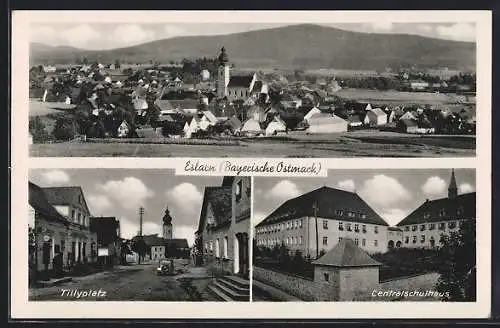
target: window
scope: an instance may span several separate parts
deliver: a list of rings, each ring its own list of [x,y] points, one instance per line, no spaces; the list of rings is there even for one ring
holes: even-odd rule
[[[339,229],[341,231],[345,230],[344,229],[343,226],[343,222],[339,222],[338,230]]]
[[[328,245],[328,237],[323,237],[323,245],[326,245],[324,246]]]
[[[78,195],[78,203],[81,204],[83,203],[82,195]]]
[[[407,235],[405,238],[405,243],[408,244],[409,242],[409,238]]]
[[[289,245],[289,237],[287,237],[286,240],[286,245]]]
[[[302,245],[302,236],[300,236],[299,239],[299,244]]]
[[[354,213],[349,211],[348,213],[348,217],[353,217],[356,215]]]
[[[341,242],[343,239],[343,237],[339,237],[338,240],[338,242]]]
[[[374,233],[377,234],[378,234],[378,226],[374,226]]]
[[[420,231],[424,231],[426,227],[425,223],[424,225],[423,223],[420,227]]]
[[[404,230],[407,232],[411,229],[410,228],[409,226],[405,226]]]
[[[378,245],[378,240],[374,240],[374,246],[377,247]]]
[[[446,226],[445,228],[445,223],[439,223],[438,229],[441,230],[445,230]]]
[[[366,246],[366,239],[362,239],[362,246]]]
[[[439,213],[439,216],[442,217],[446,215],[446,210],[445,209],[441,209]]]
[[[457,210],[457,215],[459,215],[459,216],[463,214],[463,208],[461,207],[460,206]]]
[[[341,210],[335,210],[335,215],[342,216],[343,215],[343,211]]]
[[[224,237],[223,252],[223,256],[226,260],[228,257],[228,237],[226,236]]]
[[[299,228],[302,228],[302,219],[300,219],[299,222]]]
[[[357,238],[356,237],[354,241],[356,245],[359,245],[359,239]]]
[[[323,220],[323,229],[328,229],[328,220]]]
[[[75,217],[75,210],[72,210],[71,213],[71,217],[74,221]]]
[[[433,223],[429,224],[429,230],[435,230],[435,225],[436,224]]]
[[[329,281],[329,274],[328,273],[324,273],[324,277],[325,281],[329,282],[327,281]]]
[[[241,180],[237,182],[236,187],[235,194],[236,198],[236,202],[239,202],[242,196],[242,185],[243,181]]]
[[[425,241],[425,235],[421,235],[421,243],[424,243]]]
[[[359,224],[355,224],[354,232],[355,230],[355,232],[359,232]]]
[[[360,214],[360,217],[364,219],[366,218],[366,214],[362,213],[364,214]]]
[[[430,218],[430,214],[428,213],[424,213],[424,219],[426,219]]]
[[[413,225],[415,226],[412,226],[412,231],[417,231],[417,227],[418,229],[417,225]]]
[[[365,233],[367,232],[367,229],[365,224],[363,224],[362,227],[362,232]]]
[[[347,231],[352,231],[351,226],[351,225],[349,222],[347,225]]]
[[[81,213],[78,213],[77,218],[77,223],[80,224],[81,224]]]
[[[411,242],[416,243],[417,241],[417,236],[413,236],[413,241]]]
[[[454,221],[448,223],[448,228],[451,229],[455,229],[457,227],[457,223]]]
[[[216,239],[215,247],[216,257],[219,258],[220,256],[220,245],[219,238]]]
[[[294,228],[297,229],[298,227],[298,220],[294,221]]]

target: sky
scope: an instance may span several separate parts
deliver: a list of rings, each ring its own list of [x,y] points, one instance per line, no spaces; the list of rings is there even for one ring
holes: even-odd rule
[[[407,215],[417,208],[427,199],[434,199],[447,197],[447,191],[451,175],[451,169],[409,169],[363,170],[357,169],[355,170],[329,170],[327,178],[269,178],[255,177],[254,182],[254,200],[253,225],[257,224],[287,200],[324,186],[356,192],[366,202],[391,226],[395,225]],[[475,191],[476,180],[474,169],[456,169],[455,173],[459,194]]]
[[[186,238],[190,246],[193,246],[194,234],[197,228],[205,186],[219,186],[222,182],[222,177],[203,177],[175,176],[173,170],[164,169],[37,169],[31,169],[29,175],[30,181],[41,187],[60,186],[81,186],[90,211],[93,216],[114,216],[120,220],[121,238],[130,238],[136,235],[139,229],[139,207],[143,206],[146,210],[143,219],[143,234],[155,234],[162,235],[162,219],[167,205],[173,219],[173,238]]]
[[[188,35],[214,35],[227,34],[261,29],[272,28],[291,24],[249,23],[178,23],[174,24],[144,23],[84,23],[80,22],[75,24],[63,23],[40,23],[31,25],[30,41],[54,46],[63,45],[92,50],[102,50],[136,45],[150,41]],[[476,42],[476,31],[475,24],[469,23],[402,23],[378,22],[376,23],[348,23],[320,24],[327,26],[335,27],[347,30],[371,33],[398,33],[413,34],[450,40]]]

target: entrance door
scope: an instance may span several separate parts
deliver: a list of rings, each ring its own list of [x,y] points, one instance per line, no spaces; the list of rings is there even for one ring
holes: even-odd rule
[[[249,259],[248,234],[246,233],[239,233],[237,236],[238,241],[239,259],[238,263],[239,267],[239,274],[247,278],[249,277]]]

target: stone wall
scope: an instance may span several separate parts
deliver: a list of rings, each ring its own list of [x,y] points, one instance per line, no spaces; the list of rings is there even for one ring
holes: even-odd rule
[[[335,287],[336,284],[331,284],[325,281],[323,282],[315,282],[312,280],[292,275],[279,272],[274,270],[266,269],[255,266],[253,266],[253,279],[257,280],[282,290],[305,301],[337,301],[338,290]]]

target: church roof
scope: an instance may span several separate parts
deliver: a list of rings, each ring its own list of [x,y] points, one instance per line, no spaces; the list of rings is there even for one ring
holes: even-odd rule
[[[388,226],[388,223],[373,210],[358,194],[325,186],[289,200],[284,203],[257,225],[257,227],[289,220],[306,216],[314,216],[314,212],[313,206],[317,204],[317,216],[323,218],[330,218],[338,220]]]
[[[230,88],[250,88],[251,83],[253,79],[253,75],[234,75],[236,76],[231,76],[227,87]]]
[[[461,219],[475,219],[476,215],[476,193],[472,192],[456,196],[455,198],[443,198],[432,200],[427,200],[420,206],[397,224],[397,226],[414,225],[423,223],[438,222]]]
[[[354,267],[377,266],[383,265],[371,257],[363,250],[355,244],[353,240],[349,238],[345,238],[336,243],[338,244],[320,258],[313,262],[314,265],[319,265],[341,267]]]

